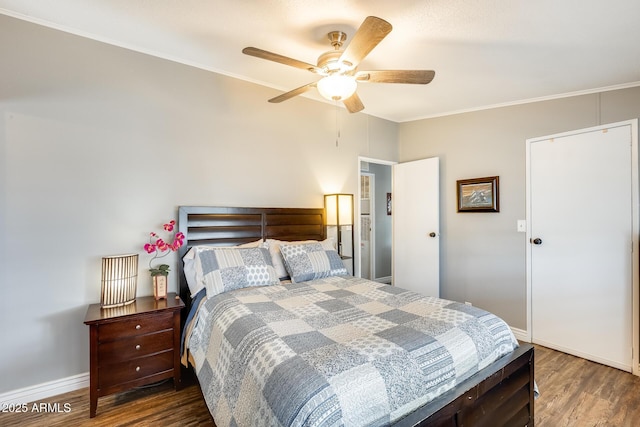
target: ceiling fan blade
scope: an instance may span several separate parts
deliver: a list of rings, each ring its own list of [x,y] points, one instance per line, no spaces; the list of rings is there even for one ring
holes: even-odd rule
[[[263,50],[258,48],[252,47],[247,47],[242,50],[244,54],[268,60],[290,66],[310,71],[316,73],[320,71],[316,66],[305,62],[294,59],[278,54]]]
[[[431,70],[377,70],[373,71],[359,71],[356,75],[356,80],[360,82],[385,83],[423,84],[427,84],[431,82],[435,76],[435,71]]]
[[[346,48],[340,59],[341,62],[350,62],[354,67],[358,65],[391,31],[393,27],[388,22],[380,18],[374,16],[370,16],[365,19],[360,27],[356,32],[352,40]]]
[[[296,96],[304,93],[310,89],[316,86],[316,82],[311,83],[295,89],[268,100],[268,102],[273,103],[279,103],[287,100]]]
[[[347,109],[350,113],[355,113],[360,111],[364,109],[364,106],[361,100],[357,94],[358,93],[354,93],[352,96],[343,101],[344,104]]]

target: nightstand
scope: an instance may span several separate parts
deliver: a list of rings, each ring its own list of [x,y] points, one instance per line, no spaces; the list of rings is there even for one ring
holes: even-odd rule
[[[175,389],[179,390],[181,383],[180,350],[180,313],[185,304],[173,293],[169,293],[167,299],[156,301],[153,296],[137,298],[134,303],[121,307],[102,309],[100,304],[89,305],[84,323],[90,326],[90,418],[96,417],[98,397],[120,392],[169,378],[173,378]]]

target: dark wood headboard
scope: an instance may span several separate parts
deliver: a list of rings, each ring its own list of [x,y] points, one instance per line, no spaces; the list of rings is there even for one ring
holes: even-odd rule
[[[211,246],[232,246],[267,238],[287,241],[310,240],[322,240],[326,239],[325,222],[325,213],[323,208],[257,208],[235,207],[180,206],[178,216],[178,230],[185,235],[184,245],[178,251],[179,294],[188,308],[191,304],[190,292],[184,275],[182,258],[192,246],[204,245]]]

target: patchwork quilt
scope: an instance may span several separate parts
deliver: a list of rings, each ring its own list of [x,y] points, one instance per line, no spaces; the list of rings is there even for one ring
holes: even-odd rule
[[[349,276],[339,276],[292,284],[244,288],[210,297],[201,305],[188,344],[205,399],[217,426],[369,426],[388,425],[438,396],[517,347],[517,341],[504,321],[489,312],[468,305],[422,295],[396,287]]]

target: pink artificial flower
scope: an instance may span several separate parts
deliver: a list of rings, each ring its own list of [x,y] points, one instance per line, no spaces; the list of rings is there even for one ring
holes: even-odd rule
[[[150,269],[152,269],[152,262],[157,259],[167,256],[169,253],[166,251],[176,251],[183,246],[185,237],[183,232],[178,232],[173,236],[173,240],[169,243],[165,242],[156,232],[149,233],[150,238],[148,243],[144,245],[144,250],[149,254],[153,254],[153,256],[149,262]],[[172,220],[162,225],[165,232],[171,232],[175,231],[176,221]]]
[[[159,239],[156,241],[156,245],[157,249],[163,252],[169,249],[169,245],[161,239]]]

